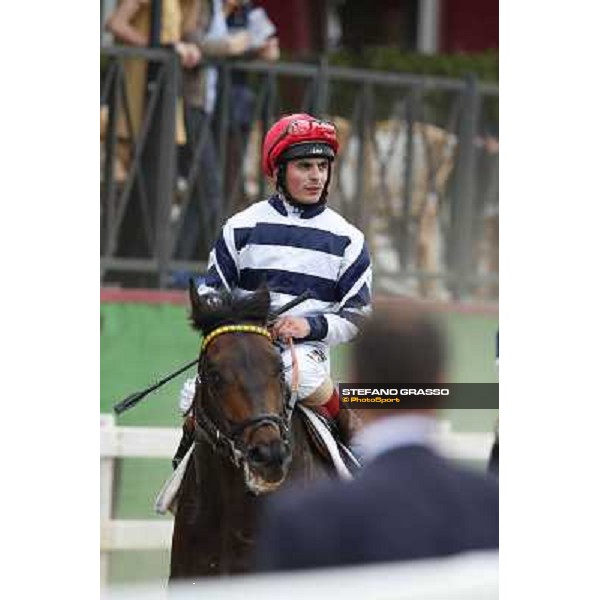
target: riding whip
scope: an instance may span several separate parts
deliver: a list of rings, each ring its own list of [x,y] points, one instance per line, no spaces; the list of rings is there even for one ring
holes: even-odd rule
[[[171,374],[145,389],[127,396],[125,399],[114,405],[113,409],[116,414],[120,414],[134,406],[149,394],[198,363],[199,358],[196,358]],[[310,298],[311,294],[308,289],[294,299],[279,308],[269,315],[269,321],[272,321],[283,313],[293,308],[302,302]]]

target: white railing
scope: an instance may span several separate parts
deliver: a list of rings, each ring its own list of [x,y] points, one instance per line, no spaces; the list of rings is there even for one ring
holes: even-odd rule
[[[498,553],[494,551],[481,551],[443,558],[315,570],[299,572],[256,575],[242,575],[225,578],[205,578],[196,584],[177,584],[166,589],[165,584],[136,585],[119,588],[104,588],[100,600],[195,600],[199,598],[209,598],[213,600],[246,600],[250,598],[284,598],[288,600],[329,600],[340,596],[347,600],[362,600],[375,598],[381,600],[499,600],[499,564]]]
[[[172,520],[113,520],[113,489],[115,461],[121,457],[172,458],[179,442],[182,431],[178,428],[116,426],[113,415],[101,413],[100,422],[101,500],[101,524],[100,533],[101,575],[103,583],[107,581],[108,567],[108,552],[115,550],[164,550],[170,547],[173,524]],[[486,461],[493,441],[493,433],[452,432],[449,422],[442,422],[437,440],[440,451],[449,458],[460,460]]]

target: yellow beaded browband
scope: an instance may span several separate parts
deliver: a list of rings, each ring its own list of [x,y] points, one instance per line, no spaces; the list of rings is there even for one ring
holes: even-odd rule
[[[210,342],[218,336],[225,333],[234,333],[236,332],[253,333],[265,336],[272,341],[272,337],[270,333],[265,327],[249,325],[227,325],[219,327],[211,332],[209,335],[204,338],[201,350],[204,351]]]

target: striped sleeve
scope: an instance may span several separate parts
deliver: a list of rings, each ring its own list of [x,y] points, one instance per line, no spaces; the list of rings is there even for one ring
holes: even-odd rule
[[[331,346],[351,340],[358,332],[362,324],[371,311],[372,266],[364,237],[361,233],[348,248],[345,255],[341,273],[336,286],[337,311],[323,315],[327,322],[326,333],[323,341]]]
[[[229,220],[223,228],[209,256],[208,268],[205,280],[197,289],[200,294],[213,292],[224,288],[228,290],[232,290],[239,286],[239,275],[238,254],[235,247],[234,236],[234,230]]]

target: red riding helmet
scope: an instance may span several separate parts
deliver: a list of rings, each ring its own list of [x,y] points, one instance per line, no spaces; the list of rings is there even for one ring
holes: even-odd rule
[[[319,120],[307,113],[296,113],[284,117],[274,123],[265,136],[262,154],[262,170],[268,177],[274,177],[277,164],[296,158],[321,157],[333,160],[338,150],[338,143],[334,125],[328,122]]]

